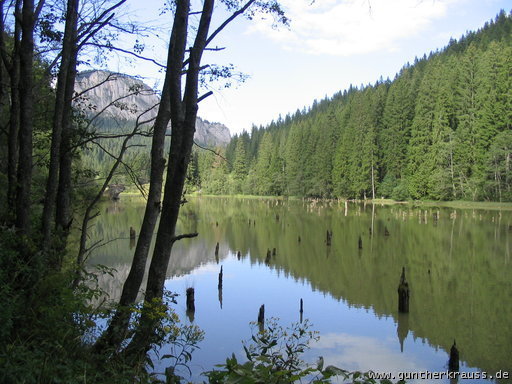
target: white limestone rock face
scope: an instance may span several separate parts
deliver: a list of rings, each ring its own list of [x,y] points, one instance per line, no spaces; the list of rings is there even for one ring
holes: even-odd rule
[[[100,112],[102,112],[97,119],[99,127],[108,127],[111,131],[120,122],[126,123],[133,122],[138,118],[142,121],[148,121],[156,117],[160,95],[139,79],[127,75],[98,70],[79,73],[76,80],[75,91],[83,94],[74,105],[84,111],[87,117],[92,118]],[[226,145],[230,140],[230,131],[226,126],[220,123],[212,123],[197,117],[195,139],[198,144],[212,147]]]

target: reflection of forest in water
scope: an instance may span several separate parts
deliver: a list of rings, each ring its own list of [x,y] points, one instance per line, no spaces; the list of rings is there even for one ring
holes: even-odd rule
[[[339,204],[305,203],[298,201],[259,200],[224,198],[192,198],[183,208],[178,231],[182,233],[198,231],[199,235],[196,239],[180,241],[174,249],[167,273],[168,277],[184,275],[200,265],[215,260],[215,243],[220,242],[220,258],[240,250],[244,258],[250,255],[251,263],[263,263],[268,249],[276,248],[277,254],[270,266],[288,276],[309,281],[313,287],[353,306],[373,310],[377,316],[392,316],[398,324],[398,336],[402,339],[412,332],[415,338],[422,338],[432,345],[448,351],[455,338],[459,347],[462,360],[485,371],[512,370],[512,329],[511,323],[512,271],[510,249],[512,212],[441,209],[435,208],[415,209],[404,206],[378,206],[349,204],[347,209]],[[139,228],[144,208],[142,203],[122,201],[115,205],[103,206],[104,213],[91,231],[92,239],[124,238],[101,247],[90,260],[90,264],[98,263],[113,267],[119,272],[114,279],[107,275],[101,283],[114,300],[119,296],[122,282],[128,273],[133,252],[130,248],[129,227]],[[396,290],[402,266],[405,266],[411,290],[409,315],[398,315]],[[333,230],[332,246],[325,245],[326,230]],[[363,244],[361,251],[357,244],[360,236]]]

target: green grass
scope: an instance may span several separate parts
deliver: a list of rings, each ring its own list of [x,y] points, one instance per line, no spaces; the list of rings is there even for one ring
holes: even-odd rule
[[[444,207],[460,209],[471,209],[494,210],[512,210],[512,203],[508,202],[485,202],[463,201],[416,201],[408,203],[414,206],[435,207]]]
[[[397,204],[406,205],[414,207],[443,207],[459,209],[501,210],[512,210],[512,202],[467,201],[458,200],[456,201],[434,201],[432,200],[398,201],[390,199],[374,199],[372,203],[379,204],[392,205]],[[260,200],[266,200],[270,199],[275,200],[301,200],[301,197],[293,196],[286,197],[284,196],[271,196],[249,195],[238,194],[234,195],[225,194],[221,195],[205,194],[194,192],[186,195],[192,197],[225,198],[251,199]],[[120,198],[128,198],[143,197],[138,190],[129,188],[120,194]],[[363,200],[350,200],[352,201],[363,202]],[[367,200],[367,203],[371,203],[373,200]],[[339,199],[340,201],[344,201],[344,199]]]

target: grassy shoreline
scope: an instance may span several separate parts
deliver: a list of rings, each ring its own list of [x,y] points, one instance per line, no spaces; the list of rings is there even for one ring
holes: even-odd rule
[[[452,201],[417,200],[413,201],[398,201],[390,199],[358,200],[348,199],[349,202],[388,205],[402,205],[417,208],[430,208],[434,207],[460,209],[495,210],[512,211],[512,202],[467,201],[460,200]],[[238,194],[234,195],[219,195],[192,193],[185,196],[195,198],[207,197],[205,198],[230,198],[260,200],[279,200],[284,201],[291,200],[295,201],[304,199],[296,196],[271,196],[249,195]],[[139,191],[129,191],[120,193],[120,198],[129,198],[142,197]],[[347,199],[305,199],[312,200],[344,202]]]

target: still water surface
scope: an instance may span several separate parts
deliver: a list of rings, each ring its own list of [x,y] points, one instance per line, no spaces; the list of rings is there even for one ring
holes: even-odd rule
[[[447,370],[448,352],[455,338],[460,353],[461,371],[512,372],[512,265],[510,252],[512,237],[512,212],[437,208],[417,209],[399,205],[390,206],[309,202],[223,198],[191,198],[181,211],[179,233],[198,232],[200,237],[180,241],[174,248],[167,273],[166,289],[179,294],[176,310],[184,322],[188,322],[185,312],[185,289],[195,287],[195,324],[205,331],[205,339],[192,358],[193,381],[201,380],[200,373],[223,361],[233,353],[244,357],[241,341],[249,339],[251,334],[250,322],[255,322],[261,304],[265,305],[266,317],[276,317],[284,327],[299,320],[299,300],[304,300],[304,315],[320,333],[320,341],[314,344],[305,357],[312,362],[322,355],[326,365],[332,364],[346,369],[395,373],[422,371],[443,371]],[[144,211],[143,201],[126,200],[102,206],[102,215],[91,232],[93,239],[116,240],[98,249],[89,261],[90,265],[101,264],[116,268],[115,278],[105,274],[100,283],[113,300],[117,299],[129,270],[133,249],[128,238],[130,225],[138,231]],[[410,288],[410,314],[398,314],[397,287],[404,266]],[[223,269],[223,291],[216,289],[221,265]],[[266,265],[267,250],[274,248],[277,254]],[[163,373],[166,364],[162,361],[156,363],[155,370]],[[327,230],[333,233],[331,246],[326,245]],[[463,383],[491,383],[484,380],[459,380]],[[214,254],[217,241],[220,245],[218,258]],[[359,250],[359,236],[363,246]]]

